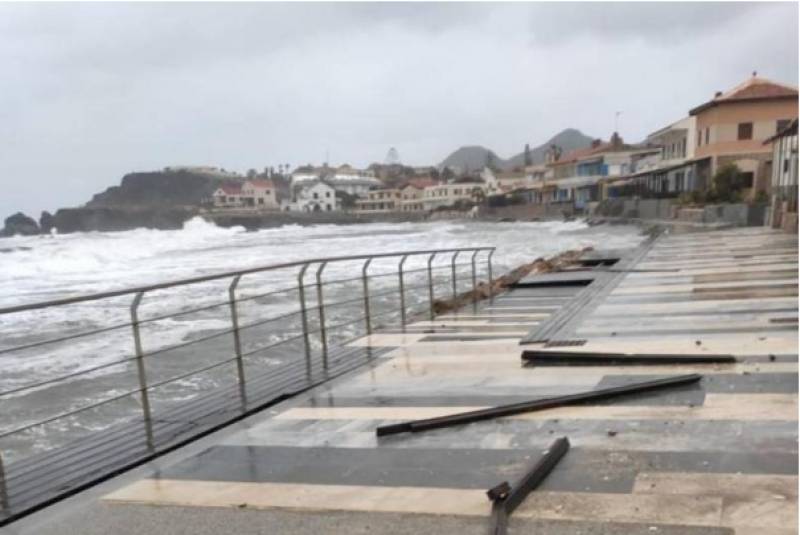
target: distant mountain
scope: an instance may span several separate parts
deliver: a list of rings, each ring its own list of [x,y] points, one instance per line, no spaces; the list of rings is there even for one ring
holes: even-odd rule
[[[504,160],[491,150],[481,146],[465,146],[456,150],[441,162],[440,167],[445,167],[456,168],[460,170],[476,170],[483,169],[487,162],[487,157],[490,153],[496,165],[502,167],[504,164]]]
[[[440,167],[447,166],[453,168],[475,170],[481,169],[486,165],[487,155],[491,154],[497,166],[503,169],[508,169],[524,166],[524,152],[518,154],[507,160],[500,157],[492,150],[482,146],[464,146],[453,152],[440,163]],[[553,144],[560,146],[565,153],[576,149],[588,147],[594,138],[585,135],[576,129],[568,128],[558,133],[545,143],[537,147],[531,149],[532,164],[544,163],[545,153],[548,147]]]
[[[573,150],[584,148],[590,146],[594,138],[585,135],[577,129],[568,128],[560,132],[545,143],[537,147],[531,149],[531,158],[533,164],[543,163],[545,159],[545,153],[549,146],[554,144],[559,146],[566,153]],[[503,162],[503,169],[511,169],[515,167],[520,167],[524,165],[524,151]]]

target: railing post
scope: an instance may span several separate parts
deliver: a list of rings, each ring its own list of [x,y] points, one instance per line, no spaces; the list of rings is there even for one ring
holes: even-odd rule
[[[362,268],[362,277],[364,300],[366,334],[370,335],[372,331],[371,325],[369,292],[367,270],[373,258],[368,258]]]
[[[6,511],[10,509],[4,466],[2,456],[0,452],[0,511]]]
[[[493,295],[494,297],[493,288],[492,264],[492,257],[496,249],[491,249],[488,255],[487,260],[488,275],[489,293],[490,302],[493,301]]]
[[[298,275],[298,287],[301,312],[301,319],[305,353],[306,366],[306,370],[309,381],[312,375],[312,369],[310,345],[309,339],[308,324],[306,301],[305,296],[304,277],[309,265],[308,263],[303,265]]]
[[[429,297],[430,321],[434,320],[434,290],[433,285],[432,264],[433,260],[437,253],[432,253],[429,257],[427,262],[427,266],[429,293]]]
[[[451,261],[451,267],[452,289],[452,296],[454,300],[457,298],[457,277],[456,260],[460,252],[461,251],[456,251],[453,255]]]
[[[238,317],[237,302],[235,292],[242,276],[240,273],[234,277],[229,287],[229,299],[234,345],[240,394],[243,410],[247,404],[245,378],[245,373],[243,361],[240,334]]]
[[[398,266],[399,284],[400,299],[401,327],[405,328],[406,320],[406,309],[404,291],[404,278],[403,267],[409,255],[404,255],[401,259]]]
[[[320,326],[320,334],[322,345],[322,356],[323,368],[326,374],[328,369],[328,354],[327,339],[325,323],[323,289],[321,279],[322,272],[327,265],[327,261],[323,261],[318,268],[316,272],[317,297],[318,303],[318,310]]]
[[[475,250],[471,257],[471,275],[473,295],[473,302],[477,301],[477,297],[476,293],[477,287],[477,277],[476,258],[480,250]]]
[[[144,354],[141,343],[140,326],[138,316],[138,308],[144,295],[144,290],[136,293],[130,308],[131,320],[139,384],[145,427],[147,442],[149,449],[154,449],[154,445],[152,427],[151,413],[144,360]]]

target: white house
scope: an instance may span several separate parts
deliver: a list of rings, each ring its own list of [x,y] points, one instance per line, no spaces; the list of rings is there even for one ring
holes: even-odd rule
[[[356,196],[364,196],[369,190],[381,187],[383,184],[379,179],[375,178],[371,171],[358,170],[348,166],[344,165],[335,170],[325,167],[319,167],[309,171],[296,172],[292,174],[292,186],[308,182],[312,182],[323,180],[336,190]]]
[[[279,209],[279,205],[275,185],[271,180],[256,179],[252,179],[244,182],[241,187],[241,193],[242,203],[245,207],[249,207],[258,209],[275,210]]]
[[[334,188],[322,181],[312,181],[304,180],[297,184],[293,183],[291,191],[292,198],[282,203],[281,209],[285,211],[309,212],[330,211],[335,211],[340,209],[340,204],[336,196],[336,191]]]
[[[212,195],[213,203],[215,207],[226,208],[233,208],[243,206],[242,193],[242,185],[235,183],[230,184],[222,184]]]

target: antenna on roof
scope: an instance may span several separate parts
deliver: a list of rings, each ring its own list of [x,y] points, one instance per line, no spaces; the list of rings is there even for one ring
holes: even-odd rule
[[[624,112],[620,111],[616,111],[615,113],[614,126],[614,131],[615,133],[619,132],[619,116]]]

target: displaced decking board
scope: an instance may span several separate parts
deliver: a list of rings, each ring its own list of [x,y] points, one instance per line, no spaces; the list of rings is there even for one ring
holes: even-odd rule
[[[645,293],[643,301],[619,303],[612,297],[632,280],[673,278],[687,284],[681,273],[615,273],[613,284],[587,297],[581,289],[564,302],[543,308],[534,288],[520,288],[492,301],[412,325],[407,332],[376,333],[351,345],[385,350],[371,365],[246,420],[247,428],[229,435],[200,452],[190,453],[142,478],[113,486],[103,500],[34,527],[37,535],[101,533],[104,525],[124,534],[149,533],[153,527],[176,525],[190,533],[236,532],[381,533],[486,533],[490,508],[485,489],[518,474],[558,436],[568,436],[573,446],[541,486],[516,510],[509,525],[512,532],[692,535],[788,535],[796,532],[798,468],[797,453],[797,325],[781,330],[766,330],[770,317],[789,317],[797,299],[790,294],[766,298],[720,297],[713,300],[663,300],[663,292]],[[702,373],[699,384],[612,400],[480,422],[405,436],[375,437],[375,426],[393,423],[687,373]],[[552,351],[735,355],[737,362],[710,364],[523,367],[519,354],[525,347],[548,351],[543,344],[520,346],[516,326],[547,323],[555,315],[562,315],[554,332],[559,338],[584,337],[584,345],[555,347]],[[768,250],[772,242],[785,251],[791,243],[782,234],[750,229],[660,237],[639,253],[654,270],[662,257],[679,266],[682,258],[709,251]],[[731,271],[730,261],[709,256],[704,271]],[[734,331],[692,334],[689,328],[715,330],[726,321],[738,321]],[[765,262],[747,281],[775,280]],[[562,311],[579,301],[579,314],[567,318]],[[785,259],[777,269],[787,271]]]

